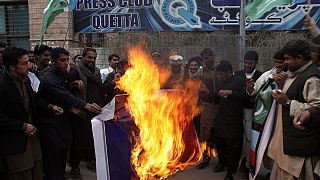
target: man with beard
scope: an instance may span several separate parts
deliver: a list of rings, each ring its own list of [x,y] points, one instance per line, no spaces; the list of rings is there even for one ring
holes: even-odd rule
[[[164,84],[162,88],[165,89],[172,89],[182,84],[184,80],[184,74],[182,66],[183,64],[183,57],[179,55],[173,55],[169,57],[169,58],[171,73],[168,79],[165,84]]]
[[[249,82],[254,83],[255,83],[260,76],[261,76],[262,72],[256,70],[256,66],[258,62],[259,57],[256,51],[247,51],[244,57],[244,70],[239,71],[235,73],[235,75],[241,77],[243,81],[245,81],[244,85]],[[244,178],[247,178],[248,172],[247,164],[250,162],[249,156],[250,155],[246,153],[250,151],[248,149],[251,139],[251,135],[250,135],[252,119],[252,112],[253,104],[248,102],[244,107],[244,113],[243,122],[245,130],[244,137],[245,148],[243,154],[243,159],[240,166],[240,171],[245,173],[244,174]]]
[[[87,110],[87,112],[97,113],[101,113],[101,107],[94,103],[90,104],[80,98],[78,98],[71,94],[67,89],[67,73],[69,61],[69,52],[63,48],[56,48],[51,51],[52,63],[53,63],[49,70],[44,75],[40,84],[38,95],[50,103],[58,105],[64,109],[64,113],[60,116],[51,116],[46,113],[41,112],[42,120],[39,129],[43,153],[44,171],[46,180],[64,180],[65,169],[66,165],[68,148],[72,139],[72,130],[69,112],[73,107],[80,110]]]
[[[92,48],[85,48],[82,55],[83,58],[79,65],[75,68],[70,69],[69,75],[69,79],[71,91],[74,95],[89,103],[95,103],[102,107],[105,105],[104,96],[102,89],[102,82],[101,78],[100,71],[95,65],[97,56],[96,50]],[[95,170],[95,163],[94,148],[92,131],[91,124],[91,119],[98,114],[95,113],[87,112],[88,113],[73,114],[71,117],[73,134],[73,138],[70,149],[70,158],[69,165],[71,166],[70,177],[73,178],[80,178],[81,176],[80,172],[79,165],[82,159],[87,155],[88,160],[87,167],[91,170]]]
[[[41,82],[41,77],[48,71],[50,62],[51,60],[51,56],[50,52],[52,49],[51,47],[44,45],[36,45],[34,49],[34,51],[36,62],[37,67],[33,68],[33,72]]]
[[[268,156],[275,161],[271,175],[271,179],[304,179],[313,180],[317,179],[314,173],[314,168],[317,162],[320,158],[320,139],[320,123],[317,121],[310,121],[308,124],[294,123],[294,115],[313,106],[320,106],[320,71],[311,61],[311,48],[309,43],[303,40],[294,40],[287,43],[283,49],[285,60],[288,66],[288,76],[283,85],[282,91],[278,90],[273,92],[272,95],[278,104],[275,130],[268,149]]]
[[[214,137],[218,153],[219,161],[218,166],[214,169],[222,171],[226,165],[227,173],[224,180],[232,180],[233,176],[232,174],[236,173],[241,155],[242,150],[243,136],[243,125],[242,121],[243,115],[243,107],[245,102],[249,100],[249,95],[246,94],[245,89],[244,81],[241,81],[241,78],[233,75],[232,70],[231,64],[227,61],[220,61],[216,69],[216,75],[218,79],[220,85],[214,95],[215,101],[219,103],[219,108],[215,119],[214,132]],[[231,104],[233,108],[230,107]]]
[[[256,70],[256,66],[258,62],[259,57],[256,51],[247,51],[244,57],[244,70],[238,71],[234,74],[237,76],[239,76],[245,80],[249,80],[251,79],[255,81],[259,78],[262,73],[261,72]]]

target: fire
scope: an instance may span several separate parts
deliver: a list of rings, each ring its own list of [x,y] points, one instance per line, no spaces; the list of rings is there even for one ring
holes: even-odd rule
[[[184,90],[160,90],[161,82],[169,76],[169,70],[161,73],[157,66],[152,62],[151,57],[138,47],[131,47],[129,50],[129,60],[131,67],[127,70],[125,74],[118,83],[118,87],[124,90],[129,94],[127,106],[136,124],[140,131],[132,150],[131,163],[136,173],[140,179],[147,179],[158,178],[163,179],[175,173],[199,162],[202,158],[202,154],[192,123],[192,118],[200,112],[200,108],[197,106],[199,83],[188,81]]]
[[[212,148],[208,146],[206,141],[202,142],[200,142],[200,145],[202,153],[206,153],[209,157],[215,157],[213,158],[217,157],[217,153],[215,149],[216,148]]]

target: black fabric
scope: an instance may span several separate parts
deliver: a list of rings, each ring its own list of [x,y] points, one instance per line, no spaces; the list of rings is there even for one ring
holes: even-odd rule
[[[0,179],[3,180],[8,180],[7,175],[6,171],[7,173],[7,171],[5,167],[5,160],[3,159],[5,159],[1,154],[0,152]]]
[[[219,103],[219,109],[216,116],[215,120],[214,131],[214,136],[221,137],[225,137],[232,138],[240,136],[243,136],[243,109],[244,105],[243,104],[249,101],[250,97],[245,91],[243,83],[240,78],[236,76],[232,76],[230,79],[220,85],[216,92],[214,96],[215,101]],[[219,97],[218,94],[220,90],[232,90],[232,95],[225,98]]]
[[[67,156],[68,148],[56,145],[55,142],[52,142],[49,136],[43,136],[42,142],[43,160],[43,168],[45,176],[44,175],[44,180],[64,180],[65,168],[66,168]]]
[[[5,67],[4,66],[0,64],[0,77],[4,75],[6,72]]]
[[[233,75],[241,77],[243,80],[246,80],[246,75],[245,70],[240,70],[242,71],[238,71]],[[255,82],[262,74],[262,72],[261,72],[257,70],[256,70],[252,78]]]
[[[94,83],[99,85],[100,87],[102,84],[101,76],[100,72],[100,68],[99,70],[96,66],[93,73],[90,69],[89,69],[86,67],[81,63],[79,66],[80,71],[86,76],[88,80]]]
[[[320,122],[320,106],[315,106],[310,108],[307,110],[311,113],[310,114],[311,121],[315,121]]]
[[[78,167],[85,154],[88,152],[90,153],[90,160],[94,160],[94,147],[92,129],[91,124],[91,120],[96,114],[89,112],[85,112],[84,117],[80,117],[76,115],[72,115],[71,118],[72,129],[73,137],[70,148],[70,166],[74,168]],[[93,72],[82,64],[77,68],[71,69],[69,73],[69,82],[71,83],[77,80],[82,80],[84,83],[85,92],[79,92],[79,90],[74,88],[70,90],[74,95],[78,97],[85,98],[84,100],[88,103],[95,103],[102,107],[105,105],[105,99],[102,88],[102,82],[99,68],[95,68],[94,72]],[[82,93],[87,93],[84,95],[80,94]]]
[[[23,100],[16,86],[11,78],[8,74],[4,74],[0,79],[0,142],[0,153],[4,155],[9,154],[21,153],[25,151],[27,140],[28,135],[23,132],[22,128],[23,124],[28,122],[28,115],[24,107]],[[39,98],[35,97],[34,96],[30,81],[28,78],[25,82],[30,100],[30,107],[32,112],[33,118],[33,123],[37,129],[39,126],[39,119],[38,111],[42,111],[47,114],[49,114],[48,103]]]
[[[77,115],[72,115],[71,118],[73,136],[73,140],[72,144],[74,149],[93,149],[93,137],[92,133],[91,120],[96,114],[90,112],[86,112],[83,117],[75,116]],[[88,78],[87,74],[90,76],[90,72],[84,72],[80,71],[87,77],[85,80],[81,78],[78,69],[71,69],[69,75],[69,79],[70,83],[77,80],[81,80],[86,82],[85,86],[86,92],[86,97],[85,101],[88,103],[95,103],[102,107],[105,105],[104,95],[102,89],[102,81],[100,75],[95,75],[91,74],[91,76],[99,77],[99,79],[93,78]],[[81,97],[81,93],[76,89],[71,89],[71,93],[78,97]],[[96,69],[95,73],[96,72],[101,72]],[[84,70],[82,67],[80,70]]]
[[[237,172],[238,167],[242,152],[242,148],[243,140],[242,136],[238,136],[240,137],[229,138],[217,137],[215,139],[218,156],[219,162],[220,163],[225,166],[226,166],[228,175],[229,174],[233,174]]]
[[[244,87],[246,88],[246,78],[247,80],[245,70],[240,70],[242,71],[238,71],[233,75],[240,77],[242,79]],[[255,83],[259,77],[264,73],[261,72],[256,70],[252,78],[254,81]],[[248,102],[244,104],[244,108],[251,109],[253,109],[254,103],[253,101],[250,102],[249,100]]]
[[[50,136],[57,146],[58,145],[68,147],[72,139],[71,124],[69,116],[69,108],[74,107],[83,110],[86,104],[86,102],[81,99],[74,96],[67,89],[67,85],[68,81],[65,73],[60,72],[56,69],[53,66],[43,77],[39,87],[38,95],[44,99],[51,104],[56,105],[64,109],[64,113],[58,116],[45,113],[40,114],[42,118],[41,123],[42,129],[40,129],[40,135],[42,134],[44,135],[50,132]]]
[[[295,117],[290,117],[290,107],[286,105],[283,109],[283,113],[282,118],[283,129],[284,153],[288,155],[305,156],[311,156],[320,155],[320,122],[311,120],[310,123],[306,124],[305,127],[306,129],[302,131],[297,129],[293,125],[293,118]],[[320,78],[320,72],[315,65],[311,65],[304,71],[299,75],[290,86],[286,93],[290,100],[296,100],[302,103],[307,103],[303,96],[303,92],[305,83],[307,79],[313,76]]]
[[[52,66],[48,66],[48,67],[41,69],[39,68],[34,71],[31,72],[34,73],[39,80],[41,81],[42,78],[47,72],[50,68]]]

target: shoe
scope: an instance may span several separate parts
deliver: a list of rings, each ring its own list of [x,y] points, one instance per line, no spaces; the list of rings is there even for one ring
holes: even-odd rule
[[[82,176],[80,172],[80,169],[78,168],[72,168],[69,173],[66,174],[65,177],[68,178],[79,180],[82,180]]]
[[[201,163],[196,166],[196,168],[200,170],[201,169],[203,169],[209,166],[209,161],[202,161]]]
[[[215,167],[214,166],[213,172],[220,172],[224,171],[225,168],[223,164],[219,162]]]
[[[232,175],[231,174],[227,174],[224,179],[225,180],[233,180],[234,179]]]

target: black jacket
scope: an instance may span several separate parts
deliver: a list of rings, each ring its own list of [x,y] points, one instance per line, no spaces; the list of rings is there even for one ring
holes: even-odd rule
[[[81,110],[85,108],[86,102],[81,99],[74,96],[67,88],[68,81],[67,80],[67,74],[58,71],[55,67],[51,67],[47,72],[42,78],[39,88],[38,95],[45,100],[50,103],[58,106],[64,109],[64,113],[62,115],[56,116],[45,113],[41,113],[41,125],[40,138],[44,140],[48,140],[58,146],[68,147],[68,146],[71,141],[72,137],[71,128],[71,124],[69,116],[69,111],[72,106]]]
[[[214,129],[214,133],[215,137],[235,138],[243,135],[243,112],[244,104],[249,101],[250,97],[245,91],[243,83],[240,78],[241,77],[233,76],[230,79],[220,85],[215,93],[214,97],[214,101],[219,103],[219,109],[216,116],[215,120]],[[232,90],[232,95],[225,98],[219,97],[218,94],[220,90]]]
[[[242,71],[238,71],[233,75],[241,77],[243,80],[246,80],[245,70],[240,70]],[[262,74],[262,72],[256,70],[252,78],[252,80],[253,78],[255,82]]]
[[[25,151],[27,140],[28,135],[24,133],[23,128],[23,124],[28,122],[28,116],[23,104],[23,100],[14,82],[10,76],[6,72],[0,79],[0,154],[10,154],[21,153]],[[34,96],[33,91],[31,87],[31,83],[28,78],[25,83],[27,88],[30,99],[30,106],[32,110],[33,119],[33,123],[38,129],[39,120],[38,111],[40,108],[47,113],[49,113],[48,103]]]

